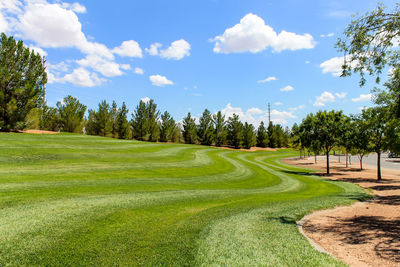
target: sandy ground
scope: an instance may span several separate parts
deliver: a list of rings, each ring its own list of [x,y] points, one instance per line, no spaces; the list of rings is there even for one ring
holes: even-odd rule
[[[37,130],[26,130],[22,131],[23,133],[38,134],[58,134],[58,132],[53,131]]]
[[[216,147],[215,145],[215,148],[230,150],[232,150],[239,151],[237,150],[244,151],[254,152],[259,151],[276,151],[279,149],[275,148],[266,148],[256,147],[252,147],[249,149],[242,148],[240,149],[236,149],[232,147]]]
[[[302,219],[302,227],[306,236],[332,255],[342,260],[351,266],[400,266],[400,171],[382,169],[382,182],[377,182],[376,177],[376,168],[370,165],[367,170],[360,171],[357,162],[353,162],[350,168],[345,168],[345,163],[341,163],[331,163],[331,170],[332,174],[329,179],[346,181],[358,184],[369,191],[374,197],[373,201],[359,202],[351,206],[340,207],[330,210],[318,211]],[[306,159],[291,159],[283,160],[287,163],[303,167],[319,170],[325,170],[325,162],[314,163],[314,157]]]

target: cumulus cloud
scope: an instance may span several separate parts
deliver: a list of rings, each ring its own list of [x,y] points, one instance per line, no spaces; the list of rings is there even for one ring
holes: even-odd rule
[[[322,38],[333,37],[334,35],[334,33],[329,33],[327,34],[321,34],[320,37]]]
[[[286,86],[280,89],[280,91],[285,92],[289,91],[293,91],[294,89],[295,88],[289,85],[287,86]]]
[[[73,84],[77,86],[86,87],[92,87],[100,85],[107,80],[98,77],[96,73],[91,73],[87,70],[81,67],[81,68],[74,69],[72,73],[66,75],[62,78],[56,79],[57,82],[63,83],[68,82]]]
[[[130,57],[135,58],[133,57],[142,58],[142,50],[137,42],[133,40],[128,40],[130,41],[124,41],[119,47],[115,47],[112,51],[120,56],[126,57]]]
[[[67,3],[63,2],[65,3],[61,3],[61,5],[63,8],[70,9],[76,13],[86,13],[86,7],[82,5],[81,4],[76,2],[71,4],[72,3]]]
[[[186,56],[189,56],[191,47],[189,43],[183,39],[181,39],[171,43],[170,47],[166,48],[168,49],[162,50],[160,52],[160,56],[163,58],[178,60],[180,60]]]
[[[289,111],[297,111],[305,108],[305,105],[300,105],[296,107],[293,107],[289,108]]]
[[[41,48],[40,47],[36,47],[31,45],[29,47],[30,50],[34,50],[36,52],[34,53],[39,53],[41,57],[47,56],[47,52]]]
[[[373,97],[373,95],[371,94],[361,94],[360,96],[356,98],[352,98],[352,101],[355,102],[362,102],[371,101]]]
[[[335,93],[335,96],[339,98],[339,99],[343,99],[346,98],[346,97],[348,93],[347,92],[344,92],[340,93]]]
[[[345,61],[345,57],[341,56],[343,57],[334,57],[328,60],[327,60],[320,64],[320,68],[322,69],[322,73],[330,73],[334,76],[341,76],[342,72],[342,65],[343,65]],[[352,62],[350,66],[354,67],[358,64],[356,62]],[[350,58],[347,57],[347,61],[349,61]]]
[[[107,77],[111,77],[120,76],[124,73],[121,70],[121,65],[118,64],[112,61],[107,60],[99,56],[93,55],[89,55],[85,58],[77,61],[78,64],[84,67],[89,67]]]
[[[157,75],[151,75],[149,78],[152,83],[152,85],[162,87],[166,85],[173,85],[174,83],[166,78],[165,76]]]
[[[145,97],[140,100],[145,103],[151,102],[150,101],[151,99],[149,97]]]
[[[264,20],[256,15],[251,13],[249,13],[242,18],[239,24],[237,24],[231,28],[226,29],[224,33],[212,39],[215,43],[214,50],[215,53],[236,53],[245,52],[258,53],[270,47],[275,51],[278,52],[285,50],[289,50],[310,49],[315,47],[315,42],[312,35],[306,34],[301,35],[283,30],[281,33],[277,34],[271,26],[265,24]]]
[[[144,70],[138,67],[136,67],[134,71],[135,74],[142,75],[144,74]]]
[[[266,79],[260,80],[259,79],[258,83],[264,83],[272,81],[278,80],[276,77],[272,76],[268,77]]]
[[[154,56],[158,55],[159,53],[159,48],[162,47],[162,44],[158,43],[155,43],[150,45],[150,48],[145,48],[145,50],[149,55]]]
[[[228,118],[233,116],[233,114],[237,114],[243,122],[247,122],[252,124],[257,128],[261,121],[268,122],[268,110],[262,110],[256,107],[250,108],[245,111],[240,107],[233,107],[229,102],[225,108],[221,110],[222,114]],[[278,124],[286,124],[289,122],[286,120],[297,118],[292,112],[288,111],[281,111],[274,109],[271,112],[271,121]]]
[[[275,102],[274,105],[277,106],[282,106],[284,104],[280,102]]]
[[[336,98],[335,97],[331,92],[325,91],[320,96],[316,97],[316,103],[315,101],[314,106],[319,107],[325,106],[327,102],[334,102]]]

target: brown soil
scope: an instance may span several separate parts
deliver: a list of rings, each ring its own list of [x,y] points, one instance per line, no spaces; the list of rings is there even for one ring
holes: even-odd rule
[[[259,151],[277,151],[277,148],[266,148],[256,147],[252,147],[249,149],[242,148],[240,149],[236,149],[232,147],[215,147],[221,149],[233,150],[248,151],[252,152]]]
[[[58,134],[58,132],[53,131],[37,130],[26,130],[22,131],[23,133],[38,134]]]
[[[306,236],[329,253],[352,266],[400,266],[400,175],[398,171],[382,169],[383,180],[378,182],[376,178],[376,170],[371,167],[367,170],[360,171],[355,162],[350,168],[345,168],[345,163],[331,163],[332,175],[328,177],[333,180],[347,181],[358,184],[369,191],[374,196],[374,200],[366,202],[360,202],[351,206],[341,207],[330,210],[318,211],[304,218],[301,223]],[[288,159],[283,161],[287,163],[318,170],[326,170],[323,161],[315,165],[313,157],[306,159]]]

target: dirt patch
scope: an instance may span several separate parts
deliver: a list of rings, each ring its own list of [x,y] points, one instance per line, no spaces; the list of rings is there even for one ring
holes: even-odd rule
[[[355,163],[349,168],[345,168],[345,163],[339,163],[331,162],[332,174],[329,179],[356,183],[366,189],[370,190],[374,196],[374,201],[357,203],[351,206],[339,207],[334,209],[316,212],[304,218],[301,223],[306,236],[332,255],[352,266],[400,266],[400,176],[398,171],[382,169],[383,180],[379,183],[376,178],[376,169],[371,168],[361,171],[357,168]],[[324,162],[314,163],[314,158],[306,159],[287,159],[283,161],[289,164],[319,170],[325,170]],[[316,173],[321,175],[324,173]]]
[[[20,132],[24,133],[37,134],[58,134],[58,132],[53,131],[37,130],[25,130]]]
[[[256,147],[252,147],[249,149],[242,148],[240,149],[236,149],[232,147],[217,147],[215,148],[223,149],[239,151],[246,151],[250,152],[263,151],[276,151],[279,149],[275,148],[266,148]]]

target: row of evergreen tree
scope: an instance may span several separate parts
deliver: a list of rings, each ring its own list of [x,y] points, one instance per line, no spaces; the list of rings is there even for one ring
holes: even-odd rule
[[[228,146],[236,148],[250,148],[256,145],[260,147],[289,147],[290,130],[270,122],[267,129],[262,121],[256,131],[252,124],[241,122],[239,116],[235,114],[227,119],[220,111],[213,115],[207,108],[197,122],[190,112],[183,118],[182,123],[177,123],[167,111],[161,114],[153,99],[147,102],[141,101],[135,109],[130,120],[128,120],[129,111],[124,102],[120,108],[114,100],[111,105],[105,101],[99,103],[97,110],[91,109],[87,111],[89,116],[85,117],[86,107],[75,98],[67,95],[62,102],[58,102],[55,108],[45,106],[38,112],[40,129],[46,130],[72,132],[83,132],[90,135],[104,136],[122,139],[132,139],[155,142],[183,142],[189,144],[200,144],[205,145]]]

